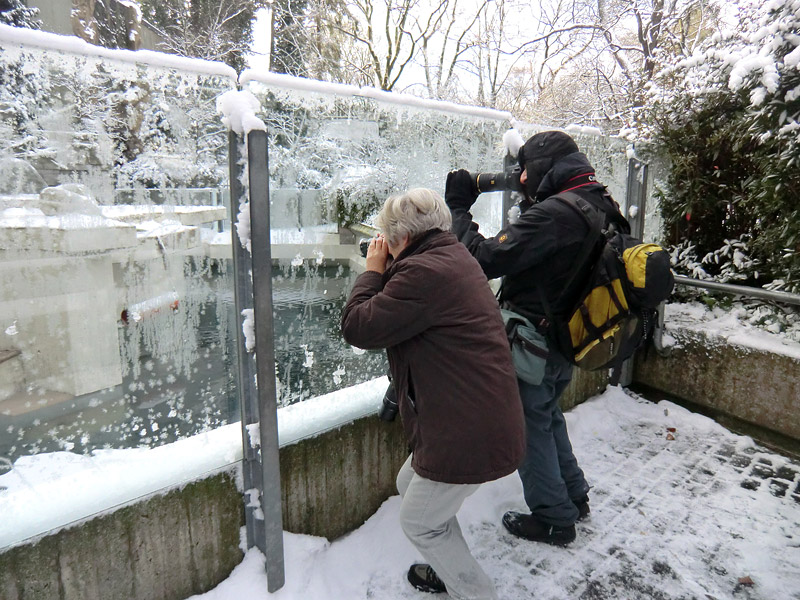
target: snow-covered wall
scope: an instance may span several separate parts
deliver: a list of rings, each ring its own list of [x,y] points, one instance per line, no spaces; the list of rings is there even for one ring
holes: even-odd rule
[[[652,351],[637,358],[634,374],[634,381],[706,408],[714,414],[757,426],[763,430],[780,434],[792,440],[800,440],[800,343],[783,336],[745,325],[738,321],[737,311],[711,310],[700,304],[667,304],[665,352],[661,354]]]

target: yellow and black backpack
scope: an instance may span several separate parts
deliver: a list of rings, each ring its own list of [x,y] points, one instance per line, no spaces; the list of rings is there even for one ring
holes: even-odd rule
[[[613,223],[604,228],[605,215],[577,194],[567,192],[554,196],[584,217],[591,231],[576,262],[576,273],[587,271],[580,267],[593,260],[587,280],[578,289],[572,309],[566,315],[552,315],[540,287],[540,296],[548,316],[550,337],[566,357],[579,367],[588,370],[617,367],[635,352],[651,334],[655,323],[657,305],[668,297],[674,286],[669,254],[657,244],[646,243],[628,234],[618,231]],[[572,289],[574,279],[570,280],[564,290]],[[615,369],[615,380],[619,374],[619,369]]]

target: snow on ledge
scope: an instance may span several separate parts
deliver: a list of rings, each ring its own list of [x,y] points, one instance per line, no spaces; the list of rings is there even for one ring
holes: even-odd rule
[[[377,412],[382,401],[383,395],[389,383],[388,376],[379,378],[282,408],[278,412],[279,445],[282,447],[336,428],[348,423]]]
[[[82,55],[90,55],[132,63],[139,63],[167,68],[173,68],[198,73],[228,77],[234,85],[237,76],[235,69],[223,63],[185,57],[148,50],[135,51],[118,49],[109,49],[91,44],[75,36],[61,35],[52,33],[0,24],[0,44],[5,43],[30,46],[62,51]]]
[[[745,320],[747,316],[745,309],[728,310],[719,308],[710,309],[697,301],[688,303],[669,303],[665,305],[666,346],[680,344],[681,332],[688,331],[703,336],[708,344],[721,343],[740,346],[744,348],[771,353],[800,360],[800,344],[783,335],[775,333],[747,324]]]
[[[18,458],[11,471],[0,477],[0,551],[44,536],[134,503],[238,466],[243,456],[241,423],[237,422],[151,449],[145,448],[95,450],[90,456],[67,452],[46,453]],[[389,379],[382,377],[293,405],[278,410],[279,445],[285,446],[336,428],[363,417],[376,413]]]

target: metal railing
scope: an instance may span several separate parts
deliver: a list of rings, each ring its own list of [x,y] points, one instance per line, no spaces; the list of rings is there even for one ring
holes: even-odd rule
[[[704,280],[700,280],[680,275],[675,275],[675,284],[705,289],[736,295],[745,296],[775,302],[796,305],[800,306],[800,294],[795,294],[787,292],[768,290],[746,286],[737,285]]]

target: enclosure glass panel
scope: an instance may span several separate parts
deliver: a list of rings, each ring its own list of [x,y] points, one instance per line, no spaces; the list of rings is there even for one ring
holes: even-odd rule
[[[83,455],[100,448],[153,447],[239,419],[236,391],[236,337],[230,262],[230,234],[221,230],[229,212],[224,205],[228,190],[227,134],[216,111],[215,98],[236,86],[229,77],[0,42],[0,420],[0,476],[22,457],[61,450]]]
[[[495,172],[502,169],[502,137],[509,124],[503,117],[488,118],[417,107],[407,103],[396,103],[325,89],[300,91],[256,81],[246,86],[261,102],[260,118],[268,125],[272,254],[274,261],[275,347],[277,364],[279,405],[287,405],[387,374],[385,351],[364,351],[350,346],[341,339],[340,324],[342,311],[355,277],[365,268],[358,241],[372,236],[375,216],[388,195],[414,187],[429,187],[443,194],[446,174],[454,168]],[[501,227],[501,195],[486,194],[474,210],[486,231],[492,233]]]

